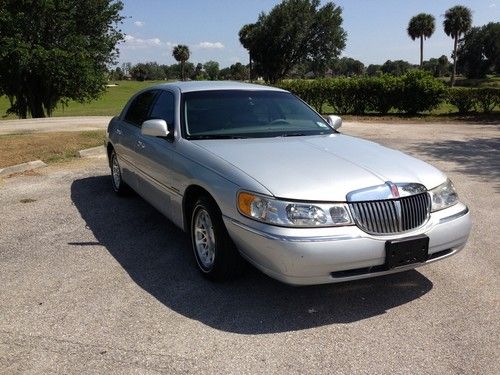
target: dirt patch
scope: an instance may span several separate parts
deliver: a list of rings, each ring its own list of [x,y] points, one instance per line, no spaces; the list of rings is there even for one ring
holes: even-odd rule
[[[103,145],[105,138],[105,131],[83,131],[79,132],[64,132],[42,133],[26,133],[18,134],[0,135],[0,167],[5,167],[39,159],[49,164],[69,159],[76,158],[78,150]]]

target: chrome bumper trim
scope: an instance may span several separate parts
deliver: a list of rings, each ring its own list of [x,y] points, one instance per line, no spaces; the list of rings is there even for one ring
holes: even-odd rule
[[[240,228],[248,231],[263,237],[267,239],[288,242],[323,242],[335,240],[350,240],[354,239],[361,238],[361,236],[332,235],[328,236],[314,236],[302,237],[281,235],[268,233],[248,226],[234,219],[225,216],[223,217],[234,225]]]
[[[462,216],[466,215],[469,211],[468,207],[464,207],[466,208],[457,213],[447,217],[442,218],[439,220],[439,224],[440,224],[454,220]]]

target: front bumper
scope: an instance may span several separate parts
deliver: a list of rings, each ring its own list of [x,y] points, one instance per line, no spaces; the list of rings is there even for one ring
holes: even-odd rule
[[[462,202],[451,207],[431,214],[429,221],[422,227],[403,235],[377,236],[367,234],[355,226],[328,228],[286,228],[268,225],[243,218],[239,221],[224,216],[224,221],[229,234],[244,257],[266,274],[285,283],[296,285],[306,285],[339,282],[365,278],[398,272],[410,269],[448,257],[463,249],[470,233],[471,221],[468,209]],[[384,268],[385,258],[385,242],[389,240],[415,236],[422,234],[429,236],[429,258],[426,262],[409,265],[388,270]]]

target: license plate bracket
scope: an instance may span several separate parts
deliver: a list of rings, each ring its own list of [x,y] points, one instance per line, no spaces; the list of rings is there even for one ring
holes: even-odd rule
[[[406,266],[407,265],[424,262],[428,260],[429,241],[429,237],[423,235],[416,237],[386,241],[385,247],[386,253],[386,261],[385,265],[389,269]]]

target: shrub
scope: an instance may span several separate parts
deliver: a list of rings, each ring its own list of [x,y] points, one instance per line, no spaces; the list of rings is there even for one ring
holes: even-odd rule
[[[475,90],[474,90],[476,94],[476,98],[478,107],[485,113],[491,113],[497,105],[500,105],[500,89],[492,88],[480,88]]]
[[[288,91],[296,95],[311,105],[319,112],[321,112],[323,106],[326,101],[326,85],[325,79],[308,80],[302,80],[299,79],[295,80],[288,80],[280,82],[277,86]]]
[[[469,89],[463,88],[447,88],[442,81],[423,71],[414,70],[406,73],[400,77],[389,75],[383,75],[376,77],[361,77],[351,78],[343,77],[308,80],[287,80],[279,83],[279,87],[289,91],[298,96],[311,105],[320,113],[325,103],[329,104],[335,113],[342,114],[363,114],[369,111],[386,114],[393,108],[412,114],[432,110],[438,106],[445,100],[458,108],[459,113],[467,113],[475,109],[480,109],[484,112],[489,113],[500,103],[500,89],[494,88]]]
[[[396,107],[405,112],[413,115],[425,111],[429,111],[440,105],[444,100],[446,92],[446,88],[443,82],[435,78],[428,73],[420,70],[410,70],[401,77],[401,82],[399,90],[399,102]]]
[[[396,106],[400,89],[400,80],[392,75],[384,74],[377,77],[370,77],[365,79],[367,83],[365,89],[369,98],[368,108],[369,110],[383,114],[387,114],[391,109]]]
[[[461,114],[465,114],[470,112],[475,109],[478,101],[477,96],[476,90],[472,89],[464,88],[450,88],[448,91],[448,96],[447,101],[451,104],[458,108],[458,112]]]
[[[352,113],[354,111],[353,86],[349,78],[336,78],[328,80],[326,91],[327,95],[327,100],[328,104],[332,107],[335,113],[342,114]]]

